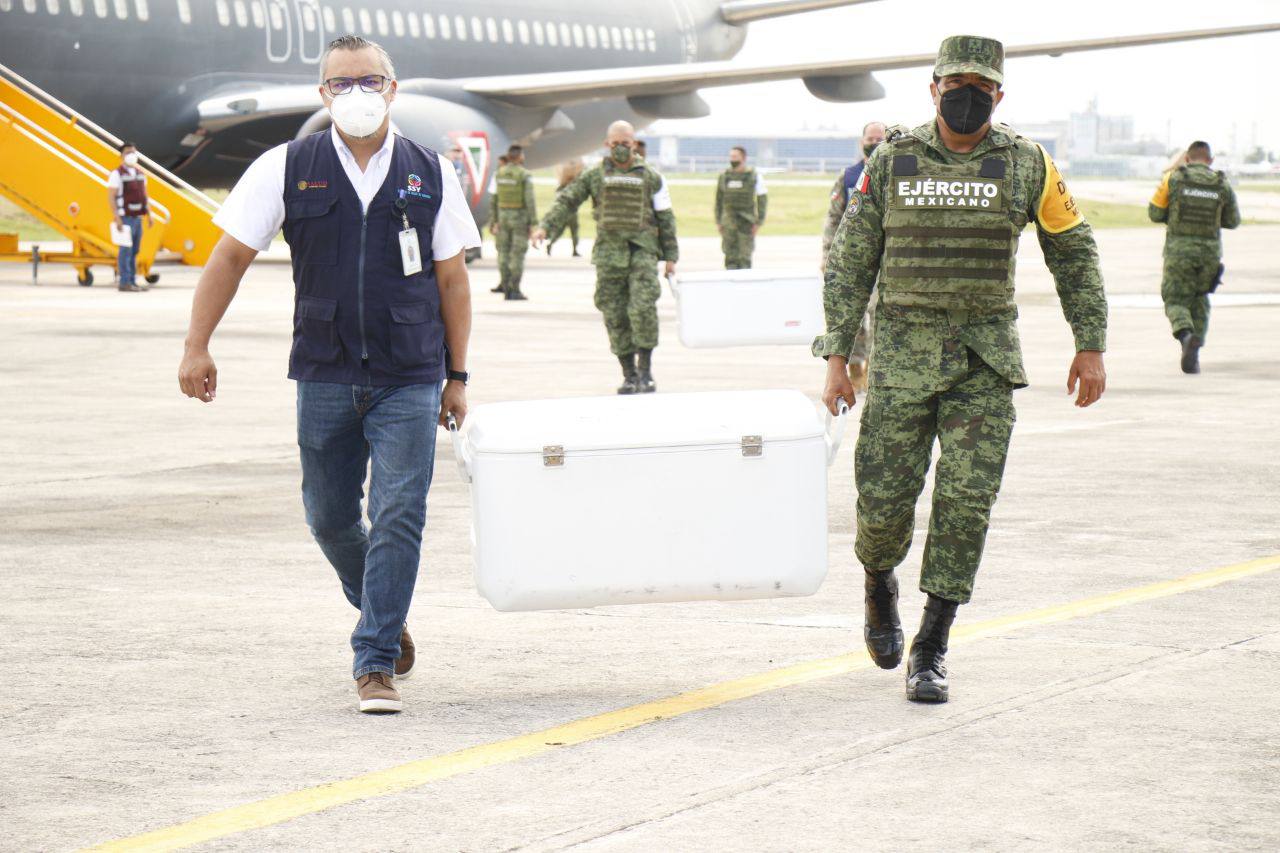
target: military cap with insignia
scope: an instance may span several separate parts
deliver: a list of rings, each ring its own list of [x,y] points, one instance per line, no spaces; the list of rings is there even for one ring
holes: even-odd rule
[[[969,35],[958,35],[945,38],[939,48],[933,73],[937,78],[958,74],[974,73],[998,83],[1003,84],[1003,69],[1004,49],[1002,43],[994,39]]]

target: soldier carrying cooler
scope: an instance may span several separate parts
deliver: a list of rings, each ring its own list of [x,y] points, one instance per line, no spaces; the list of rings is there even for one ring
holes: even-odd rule
[[[1222,276],[1220,229],[1235,229],[1241,220],[1236,197],[1223,172],[1213,170],[1210,147],[1207,142],[1197,141],[1190,145],[1185,155],[1185,163],[1167,172],[1149,204],[1148,213],[1152,222],[1167,222],[1161,294],[1173,334],[1181,346],[1181,369],[1185,374],[1200,373],[1199,352],[1206,339],[1210,307],[1208,293],[1215,291]]]
[[[618,394],[650,393],[656,390],[652,369],[652,353],[658,342],[657,301],[661,293],[656,267],[659,261],[665,261],[665,275],[674,275],[679,252],[670,194],[663,176],[634,152],[635,130],[630,123],[621,120],[610,125],[605,142],[608,153],[601,163],[585,171],[562,191],[531,238],[536,249],[548,235],[563,228],[569,216],[589,198],[594,199],[597,233],[591,256],[598,275],[594,302],[603,315],[612,351],[621,363],[624,379]]]
[[[874,284],[879,280],[871,379],[856,449],[857,519],[856,554],[865,571],[865,639],[871,658],[880,668],[895,669],[904,654],[894,572],[912,545],[916,502],[922,490],[935,438],[941,445],[919,586],[928,596],[920,628],[910,648],[905,691],[911,701],[946,702],[949,689],[945,661],[950,627],[960,604],[970,600],[1015,420],[1013,390],[1027,385],[1016,325],[1014,262],[1019,235],[1029,221],[1035,223],[1043,254],[1074,337],[1076,353],[1066,380],[1069,394],[1079,382],[1078,407],[1096,403],[1105,389],[1104,357],[1107,311],[1094,238],[1045,149],[989,117],[1003,96],[1003,46],[990,38],[954,36],[941,43],[931,87],[937,115],[914,130],[895,126],[869,159],[837,231],[827,265],[824,296],[828,333],[815,341],[814,354],[828,359],[824,403],[835,413],[838,398],[852,405],[855,397],[846,366]]]

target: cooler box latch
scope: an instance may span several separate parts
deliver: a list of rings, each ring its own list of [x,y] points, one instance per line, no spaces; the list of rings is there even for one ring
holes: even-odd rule
[[[742,456],[750,458],[757,457],[761,457],[763,453],[763,443],[762,436],[758,435],[748,435],[742,437],[741,442]]]
[[[560,467],[564,465],[564,450],[563,446],[557,445],[550,445],[543,448],[542,455],[544,467]]]

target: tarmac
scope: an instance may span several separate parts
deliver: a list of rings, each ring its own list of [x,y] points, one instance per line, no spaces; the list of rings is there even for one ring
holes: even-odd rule
[[[1021,331],[1033,385],[1015,395],[1020,417],[973,604],[962,608],[950,657],[952,701],[927,707],[905,701],[901,673],[873,669],[861,649],[861,572],[854,559],[853,424],[830,475],[830,576],[816,596],[781,601],[653,605],[525,614],[498,614],[476,594],[471,574],[469,497],[442,431],[417,592],[410,618],[420,658],[400,716],[370,717],[356,712],[347,639],[356,619],[302,521],[292,385],[285,377],[292,297],[287,264],[255,263],[212,344],[221,376],[215,404],[183,399],[175,380],[197,270],[169,266],[151,293],[77,287],[69,271],[0,266],[0,664],[9,682],[0,700],[0,850],[59,852],[118,840],[116,848],[229,851],[606,850],[1274,850],[1280,848],[1280,525],[1280,466],[1276,452],[1280,226],[1254,225],[1226,235],[1227,277],[1198,376],[1183,376],[1159,302],[1160,230],[1104,231],[1097,235],[1112,305],[1107,394],[1095,408],[1075,410],[1064,388],[1072,342],[1033,236],[1022,240],[1019,276]],[[491,258],[475,263],[471,403],[611,393],[620,379],[591,299],[591,268],[560,242],[553,257],[530,253],[526,304],[499,301]],[[655,369],[660,392],[794,387],[818,398],[824,369],[803,347],[686,350],[677,342],[673,300],[665,293]],[[818,240],[762,237],[757,267],[816,269]],[[908,638],[919,621],[921,533],[901,572]],[[683,270],[718,267],[715,240],[685,240]],[[927,526],[928,491],[918,504],[917,529]]]

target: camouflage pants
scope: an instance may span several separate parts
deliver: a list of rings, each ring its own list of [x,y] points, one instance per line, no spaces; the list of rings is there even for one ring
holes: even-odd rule
[[[528,223],[524,218],[507,220],[500,217],[496,241],[501,285],[505,292],[515,292],[519,290],[524,268],[525,258],[528,248]]]
[[[1218,255],[1201,252],[1185,252],[1175,249],[1166,249],[1165,253],[1161,291],[1165,312],[1175,336],[1180,332],[1188,329],[1204,343],[1206,338],[1210,311],[1208,292],[1216,275],[1220,261]]]
[[[566,225],[548,234],[547,239],[548,249],[562,236],[566,228],[569,230],[571,238],[571,244],[576,252],[580,238],[580,220],[576,211],[570,215],[566,221]]]
[[[968,372],[953,385],[942,392],[872,385],[868,393],[856,449],[857,519],[856,556],[867,568],[885,571],[902,563],[912,543],[916,504],[925,482],[935,437],[941,446],[920,581],[921,591],[962,603],[970,600],[987,533],[991,510],[1000,487],[1015,416],[1012,384],[970,351]]]
[[[755,236],[752,232],[752,225],[739,219],[724,225],[721,230],[722,248],[725,258],[725,269],[751,269],[755,244]]]
[[[602,312],[612,351],[615,355],[624,356],[641,349],[654,349],[658,343],[658,320],[656,303],[661,293],[657,272],[658,257],[651,252],[631,245],[629,252],[609,252],[607,258],[597,255],[597,282],[595,294],[595,306]]]

